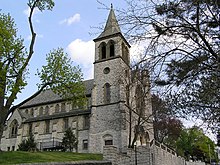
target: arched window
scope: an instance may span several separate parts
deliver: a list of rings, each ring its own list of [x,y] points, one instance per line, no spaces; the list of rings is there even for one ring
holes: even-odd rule
[[[30,113],[30,114],[33,118],[34,114],[34,110],[35,109],[31,108]]]
[[[45,123],[45,133],[50,133],[50,120],[46,120]]]
[[[48,115],[49,113],[49,106],[46,106],[45,109],[45,115]]]
[[[56,104],[55,109],[55,113],[58,113],[60,108],[59,104]]]
[[[111,93],[110,88],[110,84],[108,83],[107,82],[104,86],[104,102],[106,103],[110,103],[111,94],[110,91]]]
[[[84,126],[83,124],[84,128],[85,129],[89,129],[90,124],[89,115],[85,115],[84,118]]]
[[[106,44],[103,42],[102,42],[99,47],[100,47],[100,59],[106,59]]]
[[[18,128],[18,124],[17,120],[13,120],[10,127],[10,137],[13,138],[17,137]]]
[[[107,145],[113,145],[113,139],[112,135],[108,134],[107,134],[103,136],[104,144]]]
[[[102,49],[102,59],[105,59],[106,57],[106,46],[103,46]]]
[[[68,118],[64,118],[63,121],[63,130],[66,131],[69,127],[69,119]]]
[[[123,42],[122,42],[121,46],[122,52],[122,57],[124,60],[125,56],[125,46]]]
[[[39,112],[39,116],[42,116],[43,114],[43,107],[40,107]]]
[[[115,56],[115,44],[113,40],[110,40],[108,43],[108,49],[110,58],[111,57]]]
[[[28,135],[31,135],[33,132],[33,124],[31,123],[29,123],[28,128]]]
[[[128,57],[129,52],[127,47],[126,47],[124,43],[121,44],[122,50],[122,56],[123,60],[127,63],[129,62]]]
[[[65,112],[66,110],[66,105],[67,104],[63,103],[61,105],[61,112]]]
[[[129,53],[128,49],[129,48],[125,47],[125,55],[124,59],[127,64],[129,63],[129,57],[128,59]]]

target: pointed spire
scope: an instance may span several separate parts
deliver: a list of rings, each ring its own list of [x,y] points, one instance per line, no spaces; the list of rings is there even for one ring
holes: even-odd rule
[[[119,28],[118,22],[115,15],[112,3],[111,6],[111,7],[109,15],[105,26],[104,31],[95,39],[97,39],[111,35],[118,33],[121,33],[120,26]]]

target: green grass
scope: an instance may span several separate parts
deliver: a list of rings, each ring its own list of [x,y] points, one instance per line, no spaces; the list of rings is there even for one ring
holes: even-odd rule
[[[64,152],[29,152],[15,151],[13,152],[0,152],[0,165],[21,164],[19,163],[28,163],[47,162],[66,162],[71,161],[90,160],[102,160],[102,155],[100,154],[84,154],[80,153]]]

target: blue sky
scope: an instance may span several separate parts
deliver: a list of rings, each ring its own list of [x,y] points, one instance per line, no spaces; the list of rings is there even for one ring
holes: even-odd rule
[[[41,69],[42,65],[46,65],[46,55],[52,49],[60,47],[64,48],[71,58],[75,65],[80,65],[81,68],[84,75],[84,79],[89,79],[93,78],[93,72],[94,50],[95,52],[93,39],[97,37],[101,32],[99,29],[91,27],[100,27],[104,26],[109,13],[109,11],[103,8],[103,6],[95,0],[55,0],[55,6],[53,11],[45,11],[42,13],[38,11],[35,12],[33,19],[34,26],[38,36],[35,45],[35,52],[30,62],[29,69],[28,84],[23,91],[19,94],[17,99],[14,104],[17,104],[33,94],[37,91],[37,83],[39,83],[39,79],[36,75],[37,69]],[[24,40],[26,45],[28,45],[30,41],[30,33],[27,20],[28,7],[27,4],[28,0],[20,0],[15,3],[15,0],[0,0],[0,8],[2,13],[9,13],[15,20],[18,29],[18,33]],[[127,8],[125,0],[99,0],[104,4],[110,8],[112,2],[114,9]],[[132,45],[130,52],[133,59],[136,59],[135,54],[138,54],[144,48],[139,45]],[[184,121],[184,125],[189,125],[189,121]],[[117,14],[117,10],[115,10],[116,16]],[[193,123],[197,123],[195,120]]]
[[[74,65],[80,65],[84,75],[84,79],[89,79],[93,78],[94,45],[93,39],[96,38],[101,31],[95,27],[104,27],[109,11],[102,8],[105,7],[95,0],[55,0],[55,6],[52,11],[45,11],[42,13],[39,11],[35,11],[33,18],[34,27],[37,34],[37,38],[34,50],[36,50],[30,62],[29,69],[28,84],[22,92],[18,95],[18,99],[14,102],[17,104],[37,91],[37,87],[36,84],[40,81],[36,75],[35,76],[37,69],[41,69],[42,65],[46,65],[46,55],[52,49],[60,47],[64,48],[74,62]],[[28,8],[27,4],[28,0],[20,0],[16,2],[13,0],[0,0],[0,8],[2,13],[9,13],[15,20],[18,30],[18,35],[22,37],[26,46],[28,46],[30,39],[30,32],[28,24]],[[122,0],[103,0],[100,2],[110,7],[111,3],[112,3],[115,9],[120,8],[126,8],[126,3]]]

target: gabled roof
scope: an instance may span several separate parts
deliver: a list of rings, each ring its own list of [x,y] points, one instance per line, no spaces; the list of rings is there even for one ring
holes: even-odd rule
[[[47,90],[43,91],[38,95],[29,101],[23,104],[20,108],[29,106],[34,105],[42,104],[52,102],[58,101],[59,99],[59,101],[62,100],[62,97],[57,94],[56,94],[51,90]]]
[[[18,111],[18,112],[22,118],[23,120],[23,118],[26,119],[30,118],[31,116],[28,114],[22,111]]]
[[[28,119],[23,122],[26,123],[40,121],[55,119],[68,117],[72,116],[87,115],[91,114],[91,110],[90,109],[86,110],[78,109],[80,110],[75,110],[67,112],[62,112],[50,115],[39,116],[35,117],[31,117],[27,118]]]
[[[43,91],[35,97],[26,102],[19,107],[22,108],[34,106],[50,103],[56,102],[63,101],[63,100],[62,96],[59,95],[54,93],[52,90],[47,90]],[[85,86],[86,90],[86,96],[91,95],[92,90],[93,86],[93,79],[89,80],[87,80],[83,82]]]
[[[111,3],[111,7],[109,15],[105,26],[104,30],[95,40],[108,36],[115,35],[113,34],[121,33],[121,32],[118,22],[116,18],[112,4]]]

